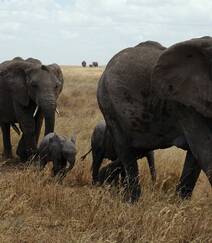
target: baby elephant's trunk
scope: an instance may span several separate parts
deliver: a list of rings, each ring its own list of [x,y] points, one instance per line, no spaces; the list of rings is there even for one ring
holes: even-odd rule
[[[56,176],[56,180],[58,183],[62,183],[63,180],[66,176],[69,171],[71,171],[74,166],[74,162],[71,162],[67,161],[66,167],[59,171],[59,174],[58,172]]]

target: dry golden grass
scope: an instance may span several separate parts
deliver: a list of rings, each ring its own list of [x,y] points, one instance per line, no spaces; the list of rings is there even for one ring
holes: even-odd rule
[[[174,196],[175,186],[180,174],[185,153],[174,148],[156,152],[156,164],[158,176],[156,186],[152,188],[149,172],[145,160],[140,163],[143,195],[136,205],[130,205],[122,203],[119,195],[115,189],[97,188],[91,186],[90,170],[91,158],[90,154],[84,162],[80,161],[79,157],[90,148],[90,135],[94,126],[102,117],[98,109],[95,93],[97,81],[102,72],[102,68],[63,67],[65,79],[65,86],[59,100],[59,107],[61,114],[57,119],[56,131],[60,134],[67,135],[76,134],[78,152],[76,165],[61,185],[55,184],[50,175],[50,164],[43,173],[38,173],[33,167],[27,168],[15,168],[2,166],[0,170],[1,174],[0,181],[0,242],[102,242],[212,242],[212,196],[211,189],[205,176],[201,175],[194,193],[192,200],[183,202]],[[17,135],[13,134],[14,150],[17,140]]]

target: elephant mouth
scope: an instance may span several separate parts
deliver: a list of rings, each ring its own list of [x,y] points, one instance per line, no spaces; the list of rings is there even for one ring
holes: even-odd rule
[[[39,105],[37,105],[35,109],[33,114],[33,118],[36,116],[39,109]],[[58,115],[59,117],[60,115],[60,113],[57,107],[56,107],[55,111]]]
[[[66,166],[57,171],[54,170],[54,167],[51,172],[51,177],[55,178],[55,181],[58,183],[62,183],[62,182],[67,175],[69,171],[73,168],[73,163],[69,161],[67,161]]]

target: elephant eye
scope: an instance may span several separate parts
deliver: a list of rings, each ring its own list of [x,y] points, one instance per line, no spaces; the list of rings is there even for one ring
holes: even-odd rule
[[[59,89],[58,88],[60,84],[57,82],[55,85],[55,89]]]

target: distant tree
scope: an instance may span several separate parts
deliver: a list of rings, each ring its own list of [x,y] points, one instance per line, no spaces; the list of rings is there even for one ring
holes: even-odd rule
[[[93,67],[93,65],[91,64],[89,64],[89,67]]]

